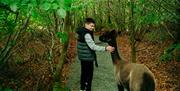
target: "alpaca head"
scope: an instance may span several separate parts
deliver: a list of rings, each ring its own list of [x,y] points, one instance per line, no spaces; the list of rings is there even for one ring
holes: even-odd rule
[[[116,41],[116,38],[118,34],[115,30],[111,30],[113,31],[107,31],[100,36],[99,39],[101,42],[104,42],[109,44],[110,45]]]

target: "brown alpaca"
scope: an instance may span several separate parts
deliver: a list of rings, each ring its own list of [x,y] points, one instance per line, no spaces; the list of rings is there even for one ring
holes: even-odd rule
[[[107,32],[100,36],[99,39],[100,41],[108,43],[110,45],[115,47],[115,51],[112,53],[111,54],[112,59],[114,67],[115,67],[115,78],[117,82],[118,87],[118,91],[124,91],[124,87],[125,88],[129,91],[155,91],[155,79],[153,74],[145,65],[136,63],[130,63],[126,62],[120,57],[118,53],[116,39],[118,34],[117,33],[114,29],[113,31]]]

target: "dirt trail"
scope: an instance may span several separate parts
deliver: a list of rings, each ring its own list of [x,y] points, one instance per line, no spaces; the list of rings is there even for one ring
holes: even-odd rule
[[[97,58],[99,66],[98,68],[94,67],[94,75],[92,85],[92,91],[116,91],[116,86],[114,78],[114,74],[113,67],[111,60],[110,54],[107,52],[97,52]],[[80,84],[79,86],[80,81],[79,83],[80,75],[80,62],[76,56],[75,62],[71,65],[71,69],[70,76],[68,80],[68,87],[71,88],[72,91],[79,91],[79,88]],[[95,37],[97,43],[98,41],[99,43],[98,38],[99,37]],[[99,44],[102,45],[107,45],[105,44]]]

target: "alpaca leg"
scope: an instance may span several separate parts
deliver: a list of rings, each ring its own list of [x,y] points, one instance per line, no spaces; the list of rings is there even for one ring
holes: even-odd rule
[[[124,91],[124,89],[123,85],[118,84],[117,87],[118,85],[118,91]]]

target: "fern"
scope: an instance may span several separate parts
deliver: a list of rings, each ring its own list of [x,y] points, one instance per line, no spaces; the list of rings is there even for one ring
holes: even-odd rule
[[[173,60],[179,61],[180,59],[180,54],[179,56],[180,50],[180,43],[176,43],[178,44],[173,44],[169,46],[169,47],[165,49],[163,55],[161,55],[160,60],[165,62]]]

